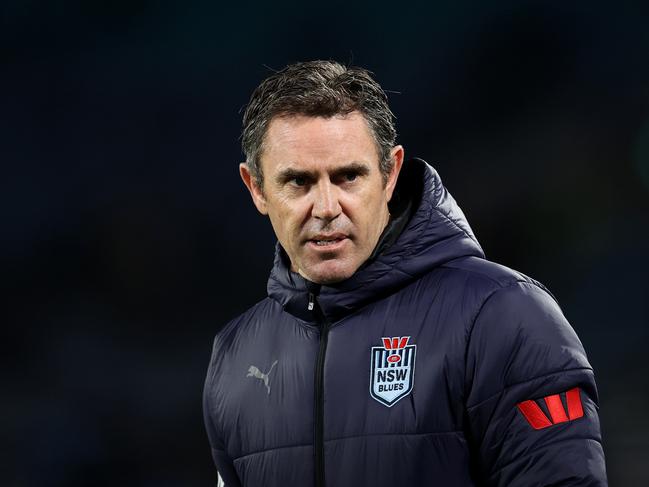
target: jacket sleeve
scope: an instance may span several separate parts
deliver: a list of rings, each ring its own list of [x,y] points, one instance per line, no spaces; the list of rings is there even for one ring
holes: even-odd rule
[[[493,292],[482,305],[470,331],[466,359],[468,436],[472,447],[474,466],[481,485],[517,487],[546,486],[607,486],[598,414],[598,398],[594,376],[581,343],[553,298],[539,286],[526,282],[518,282]]]
[[[227,453],[222,440],[219,435],[213,420],[214,412],[211,399],[213,392],[213,380],[215,379],[214,362],[213,359],[208,370],[203,393],[203,413],[205,426],[211,449],[212,456],[217,470],[217,487],[241,487],[240,481],[234,467],[233,462]],[[216,340],[214,349],[216,351]]]

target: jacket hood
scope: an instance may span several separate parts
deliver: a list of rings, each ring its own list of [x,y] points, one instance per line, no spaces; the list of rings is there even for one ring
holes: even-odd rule
[[[335,322],[363,306],[397,291],[425,274],[451,260],[465,256],[476,256],[484,258],[484,254],[459,206],[443,185],[437,171],[422,159],[415,158],[404,162],[392,202],[409,198],[414,202],[415,210],[405,227],[394,243],[362,266],[347,280],[328,285],[315,284],[290,271],[290,262],[284,250],[278,242],[276,246],[274,265],[269,278],[267,288],[269,297],[281,304],[285,311],[307,321],[314,321],[313,312],[308,310],[309,294],[317,295],[321,311],[330,322]]]

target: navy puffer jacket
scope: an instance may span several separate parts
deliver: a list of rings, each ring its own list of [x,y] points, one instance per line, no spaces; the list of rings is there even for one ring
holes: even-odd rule
[[[204,391],[205,421],[217,471],[227,487],[490,486],[606,486],[595,380],[581,343],[554,299],[541,284],[520,273],[486,260],[463,214],[433,168],[416,158],[404,165],[396,191],[415,195],[416,208],[397,240],[345,281],[332,286],[316,286],[290,271],[286,255],[279,245],[268,285],[268,297],[222,328],[216,337]]]

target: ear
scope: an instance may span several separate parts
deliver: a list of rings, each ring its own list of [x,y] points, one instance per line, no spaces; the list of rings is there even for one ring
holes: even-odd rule
[[[251,195],[253,202],[260,213],[264,215],[268,215],[267,204],[262,188],[259,187],[256,180],[252,175],[247,163],[243,163],[240,163],[239,168],[240,175],[244,183]]]
[[[390,156],[392,160],[392,168],[387,180],[386,185],[386,193],[388,202],[391,200],[404,159],[405,152],[401,145],[396,145],[391,151]]]

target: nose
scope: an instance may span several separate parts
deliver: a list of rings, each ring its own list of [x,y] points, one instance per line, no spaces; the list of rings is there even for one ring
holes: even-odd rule
[[[315,192],[312,212],[312,216],[317,219],[328,221],[335,219],[340,214],[342,210],[339,200],[338,189],[329,181],[320,181]]]

